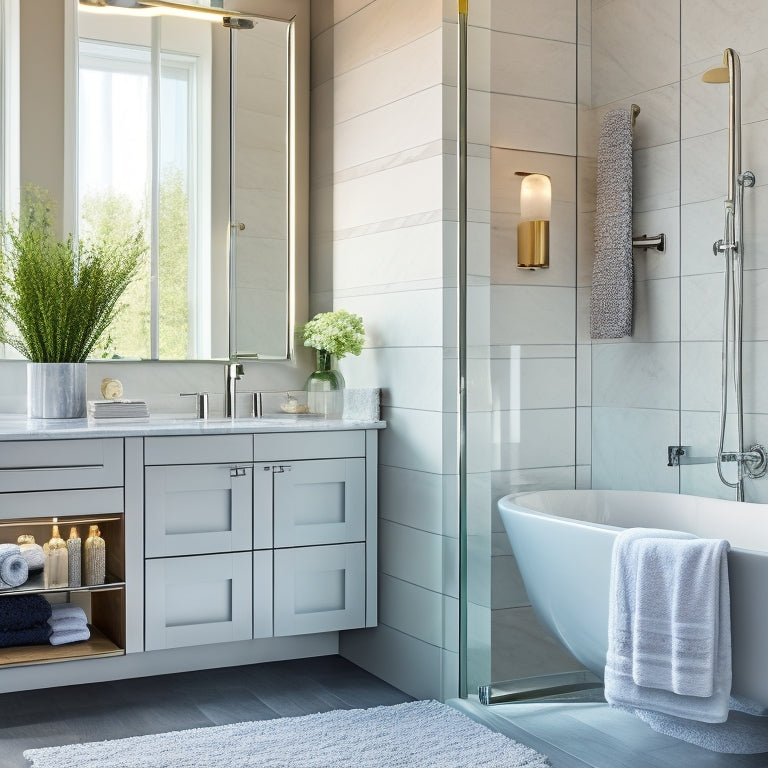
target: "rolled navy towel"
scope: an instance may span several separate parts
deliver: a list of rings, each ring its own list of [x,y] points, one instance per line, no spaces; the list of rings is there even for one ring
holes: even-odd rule
[[[46,624],[52,613],[51,604],[41,595],[34,594],[30,595],[16,595],[0,598],[0,632],[7,631],[23,630],[32,627]]]
[[[90,630],[86,625],[84,628],[76,630],[54,631],[50,636],[49,640],[50,644],[55,646],[88,640],[90,637]]]
[[[87,623],[87,618],[83,609],[79,606],[72,603],[55,603],[51,605],[51,614],[49,618],[56,620],[66,618],[73,618],[81,620],[83,623]]]
[[[26,582],[28,578],[28,564],[25,558],[21,554],[19,546],[15,544],[0,544],[0,589],[14,588],[20,586]]]
[[[52,632],[51,628],[47,622],[23,629],[0,631],[0,647],[4,648],[16,646],[44,644],[47,643]]]

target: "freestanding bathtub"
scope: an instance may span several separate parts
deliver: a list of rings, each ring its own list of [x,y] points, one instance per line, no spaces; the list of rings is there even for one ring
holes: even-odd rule
[[[732,546],[728,556],[731,608],[733,681],[732,694],[768,711],[768,505],[747,503],[664,493],[616,491],[545,491],[506,496],[497,503],[532,605],[540,623],[588,669],[603,678],[607,645],[608,607],[611,556],[614,539],[622,528],[645,527],[686,531],[705,538],[727,539]]]

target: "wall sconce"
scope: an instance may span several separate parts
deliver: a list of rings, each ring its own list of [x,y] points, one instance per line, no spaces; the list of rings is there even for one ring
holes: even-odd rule
[[[520,197],[520,222],[518,226],[518,268],[531,269],[549,268],[549,224],[551,216],[551,181],[549,175],[516,171],[516,175],[522,177]]]

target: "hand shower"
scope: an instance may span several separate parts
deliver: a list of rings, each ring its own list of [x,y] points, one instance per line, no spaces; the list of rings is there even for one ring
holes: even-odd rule
[[[727,83],[729,87],[728,174],[728,191],[725,203],[724,237],[713,244],[714,254],[724,253],[726,259],[724,294],[720,425],[719,446],[717,456],[717,468],[720,479],[725,485],[737,489],[737,501],[744,501],[744,477],[757,478],[768,472],[768,461],[765,450],[759,445],[752,446],[749,452],[744,451],[743,428],[742,361],[743,291],[743,263],[744,253],[743,230],[743,202],[744,188],[755,186],[755,176],[751,171],[741,172],[741,81],[739,56],[733,49],[727,48],[723,55],[723,66],[707,70],[701,78],[705,83]],[[738,452],[723,452],[727,419],[729,364],[733,372],[733,383],[736,403]],[[731,482],[724,477],[722,463],[734,459],[738,465],[737,482]]]

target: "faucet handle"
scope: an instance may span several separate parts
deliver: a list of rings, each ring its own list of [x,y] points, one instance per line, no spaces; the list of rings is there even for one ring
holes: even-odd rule
[[[244,368],[242,363],[236,362],[226,363],[226,369],[228,379],[240,379],[244,374]]]
[[[207,419],[209,415],[209,393],[207,392],[200,393],[196,392],[192,393],[180,393],[180,396],[185,397],[196,397],[196,414],[197,418]]]

